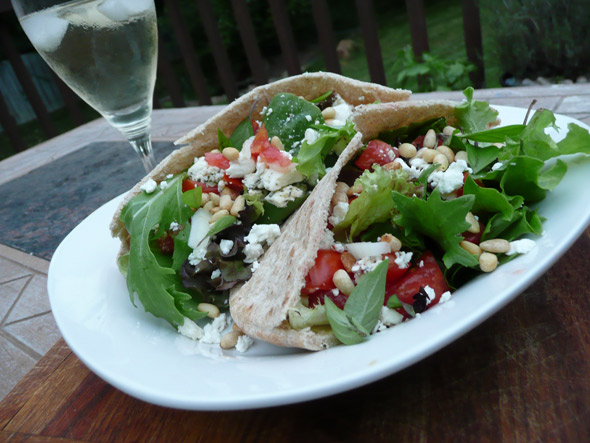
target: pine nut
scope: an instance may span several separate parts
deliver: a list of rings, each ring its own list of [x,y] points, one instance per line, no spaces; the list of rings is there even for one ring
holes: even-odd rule
[[[340,291],[346,295],[350,295],[355,286],[352,280],[346,271],[342,269],[340,269],[334,273],[332,280],[334,284]]]
[[[336,116],[336,110],[332,107],[326,107],[322,112],[322,116],[323,116],[325,120],[332,119],[334,119]]]
[[[435,131],[433,129],[429,129],[426,134],[423,141],[422,146],[428,148],[434,148],[437,144],[437,139]]]
[[[223,149],[222,154],[226,159],[230,161],[234,161],[238,159],[239,157],[239,152],[236,148],[232,147],[227,147]]]
[[[449,160],[448,160],[447,156],[441,153],[439,153],[435,155],[432,163],[439,164],[439,166],[436,170],[444,171],[448,168],[449,164]]]
[[[455,161],[455,155],[452,149],[445,145],[441,145],[436,148],[437,151],[443,154],[447,157],[449,163],[451,163]]]
[[[471,233],[475,233],[476,234],[480,232],[480,226],[478,221],[475,217],[471,212],[468,212],[465,219],[469,224],[470,222],[470,226],[467,230]]]
[[[388,170],[395,170],[403,168],[399,162],[390,162],[384,165],[383,164],[383,169]]]
[[[415,156],[417,152],[416,148],[413,144],[409,143],[402,143],[398,148],[400,155],[405,158],[411,158]]]
[[[391,250],[391,252],[397,252],[401,250],[401,245],[402,247],[401,241],[396,237],[391,234],[385,234],[381,237],[381,241],[384,242],[389,243]]]
[[[482,254],[482,250],[481,249],[477,244],[464,240],[459,243],[459,244],[464,250],[473,255],[477,255],[478,256]]]
[[[347,192],[350,187],[344,182],[338,181],[340,182],[336,182],[336,185],[335,192],[340,192],[347,193]]]
[[[220,195],[221,197],[225,195],[232,195],[232,189],[230,187],[226,186],[225,186],[220,193]]]
[[[330,206],[331,208],[335,207],[338,203],[348,203],[348,197],[345,193],[341,192],[335,192],[331,200],[331,204]]]
[[[329,126],[333,126],[335,122],[335,120],[333,119],[325,119],[325,124]]]
[[[210,201],[214,203],[212,204],[215,206],[219,206],[220,197],[219,195],[214,193],[210,193]]]
[[[282,142],[278,136],[273,136],[270,142],[273,146],[282,151],[284,151],[284,146]]]
[[[435,155],[439,154],[436,150],[429,148],[424,147],[419,150],[418,151],[416,155],[417,158],[421,158],[428,163],[432,163],[434,159]]]
[[[220,211],[222,209],[218,206],[214,206],[210,208],[209,211],[212,214],[214,214]]]
[[[237,217],[240,211],[241,212],[245,207],[245,198],[241,195],[236,198],[236,199],[233,203],[232,208],[231,206],[230,214]]]
[[[219,316],[220,315],[220,311],[218,307],[212,304],[208,303],[202,303],[198,304],[197,309],[202,312],[205,312],[209,318],[215,318]]]
[[[215,212],[209,221],[210,224],[213,224],[223,217],[227,215],[229,215],[229,211],[223,209],[216,212]]]
[[[346,251],[341,254],[340,258],[341,262],[344,267],[348,272],[352,272],[352,268],[356,262],[356,258],[350,253]]]
[[[455,161],[463,160],[464,161],[467,163],[468,163],[468,155],[466,151],[458,151],[455,155]]]
[[[201,206],[204,206],[208,201],[209,203],[210,198],[208,193],[203,193],[201,197]]]
[[[484,272],[491,272],[496,269],[498,263],[498,259],[496,255],[492,253],[488,252],[483,252],[479,257],[479,261],[480,269]]]
[[[351,187],[349,189],[346,194],[349,196],[352,196],[360,194],[363,190],[363,188],[362,184],[358,183],[360,184],[355,184]]]
[[[215,149],[209,152],[213,153],[220,153],[220,150],[219,149]]]
[[[225,334],[221,339],[220,343],[220,347],[223,349],[229,349],[233,348],[237,345],[238,339],[243,333],[240,331],[233,330]]]
[[[213,202],[210,200],[202,207],[206,210],[210,212],[214,206]]]
[[[220,199],[219,207],[228,211],[232,208],[233,204],[233,202],[230,195],[222,195]]]
[[[443,130],[443,134],[447,136],[451,136],[455,130],[457,128],[455,128],[451,126],[445,126],[445,128]]]
[[[495,253],[507,253],[510,249],[510,245],[508,241],[504,239],[496,238],[498,239],[492,239],[484,241],[480,243],[480,247],[483,251]]]

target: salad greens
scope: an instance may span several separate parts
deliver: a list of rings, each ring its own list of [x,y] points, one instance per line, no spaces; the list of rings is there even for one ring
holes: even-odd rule
[[[241,152],[243,144],[255,135],[255,127],[263,125],[270,139],[275,135],[279,138],[302,177],[294,186],[302,191],[301,195],[278,205],[265,199],[268,189],[249,189],[246,185],[241,193],[246,205],[237,217],[229,214],[221,217],[201,234],[197,245],[188,246],[195,211],[202,211],[207,191],[199,184],[183,192],[183,181],[191,179],[185,171],[168,179],[151,193],[143,192],[132,199],[122,211],[121,218],[130,236],[129,253],[120,257],[118,264],[127,281],[128,290],[133,304],[138,300],[145,310],[177,327],[183,325],[185,317],[195,321],[207,315],[196,308],[200,302],[208,302],[223,308],[227,307],[229,291],[232,287],[250,278],[254,266],[246,260],[245,249],[247,237],[254,224],[280,224],[302,204],[319,178],[324,175],[331,158],[339,154],[357,132],[349,121],[341,128],[325,125],[322,109],[331,105],[337,97],[330,91],[311,102],[290,93],[277,94],[267,106],[261,122],[253,122],[252,115],[247,115],[230,136],[217,129],[219,151],[231,146]],[[188,259],[200,248],[198,261]]]

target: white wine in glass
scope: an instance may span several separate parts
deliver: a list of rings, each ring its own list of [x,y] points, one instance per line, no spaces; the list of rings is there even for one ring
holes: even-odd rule
[[[140,157],[147,172],[155,166],[150,134],[152,103],[157,64],[157,24],[154,0],[11,0],[22,27],[34,47],[59,77],[75,91],[79,96],[100,113],[127,138]]]

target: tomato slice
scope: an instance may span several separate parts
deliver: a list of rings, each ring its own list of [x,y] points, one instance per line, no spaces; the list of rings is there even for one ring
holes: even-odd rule
[[[399,156],[399,151],[387,143],[377,139],[369,141],[366,148],[355,162],[355,165],[364,170],[370,169],[375,164],[384,165],[393,161]]]
[[[208,164],[215,167],[222,169],[226,169],[230,167],[230,162],[222,153],[218,152],[214,153],[215,152],[207,152],[205,155],[205,159]]]
[[[392,284],[386,284],[386,303],[390,296],[395,294],[402,303],[413,304],[414,302],[413,296],[419,292],[420,288],[428,286],[433,289],[436,295],[435,300],[431,302],[429,306],[436,304],[439,300],[441,295],[449,289],[443,274],[432,253],[427,250],[422,256],[417,264],[411,267],[407,273],[400,279]],[[422,261],[422,266],[419,265]]]
[[[331,289],[327,291],[317,291],[309,295],[308,298],[309,306],[311,307],[315,305],[321,304],[321,305],[325,304],[325,298],[326,296],[332,301],[341,309],[343,309],[348,297],[339,291],[335,294]]]
[[[241,178],[234,178],[230,177],[226,174],[224,174],[223,181],[225,181],[228,187],[235,191],[239,192],[240,194],[243,190],[244,186]]]
[[[203,182],[188,179],[184,179],[182,183],[182,191],[185,192],[189,190],[193,189],[198,186],[202,188],[202,193],[212,193],[219,194],[219,190],[218,190],[217,186],[210,186]]]
[[[316,259],[314,266],[310,270],[306,278],[306,284],[302,291],[303,294],[308,295],[320,290],[328,290],[336,288],[332,280],[332,278],[335,272],[340,269],[344,269],[340,258],[341,254],[338,252],[330,250],[319,250]]]
[[[264,148],[268,146],[272,146],[269,141],[268,137],[268,133],[265,127],[261,126],[256,134],[254,139],[251,145],[250,149],[252,157],[256,159],[259,154],[261,153]]]
[[[260,128],[260,125],[257,120],[251,119],[251,123],[254,135],[255,133],[256,135]]]
[[[389,258],[388,268],[386,278],[386,284],[392,284],[398,280],[409,271],[409,267],[405,268],[400,268],[395,261],[396,257],[395,253],[391,253],[383,255],[383,259]]]

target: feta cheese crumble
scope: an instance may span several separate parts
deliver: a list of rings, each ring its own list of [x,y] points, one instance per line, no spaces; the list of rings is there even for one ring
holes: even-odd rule
[[[396,257],[394,261],[400,269],[404,269],[409,267],[411,259],[412,259],[413,254],[414,253],[410,252],[399,251],[394,253]]]
[[[429,176],[428,181],[431,185],[439,190],[441,194],[448,194],[462,187],[464,178],[463,173],[465,171],[472,172],[472,171],[464,160],[458,160],[450,164],[450,165],[446,171],[435,171]]]
[[[247,351],[254,343],[253,339],[247,335],[240,335],[238,338],[235,348],[237,352],[243,353]]]
[[[276,224],[254,224],[251,229],[249,234],[243,240],[248,243],[244,248],[244,253],[246,256],[244,260],[245,263],[252,263],[258,259],[264,252],[263,244],[269,246],[280,236],[280,227]]]
[[[230,253],[235,243],[231,240],[223,239],[220,242],[220,249],[223,255],[226,255]]]
[[[349,209],[349,202],[339,202],[333,209],[332,216],[330,216],[328,220],[331,225],[334,226],[338,225],[342,221],[344,220]]]
[[[270,193],[263,199],[270,203],[279,208],[282,208],[286,207],[288,203],[297,199],[304,195],[304,191],[300,188],[293,185],[288,185],[281,189]]]
[[[531,251],[536,245],[535,241],[528,239],[520,239],[522,240],[517,240],[510,242],[510,248],[506,255],[525,254]]]
[[[156,189],[158,185],[157,184],[153,179],[148,179],[145,183],[140,186],[140,189],[144,191],[148,194],[149,194],[153,193]]]
[[[222,169],[209,165],[204,157],[195,158],[194,163],[188,170],[188,175],[190,179],[197,181],[203,182],[210,186],[217,186],[219,182],[223,179],[224,172]]]

